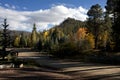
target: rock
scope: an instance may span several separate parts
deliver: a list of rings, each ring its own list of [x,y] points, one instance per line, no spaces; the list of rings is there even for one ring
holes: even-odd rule
[[[3,69],[5,66],[6,65],[0,65],[0,69]]]
[[[2,64],[0,65],[0,69],[12,68],[14,68],[14,64],[12,63],[8,64]]]
[[[24,67],[23,62],[22,65],[21,63],[19,67],[22,68]]]

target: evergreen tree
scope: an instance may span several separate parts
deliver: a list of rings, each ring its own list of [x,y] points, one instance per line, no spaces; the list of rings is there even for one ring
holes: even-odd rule
[[[42,41],[40,38],[36,46],[36,47],[40,52],[43,48]]]
[[[120,22],[119,23],[120,19],[120,0],[107,0],[107,2],[106,9],[108,14],[113,16],[111,16],[111,17],[113,21],[112,25],[113,33],[113,38],[116,44],[115,46],[116,50],[119,50],[120,48],[120,26],[119,28]]]
[[[2,58],[4,59],[6,55],[7,51],[6,53],[6,49],[10,44],[11,42],[10,37],[10,33],[8,29],[9,24],[7,24],[7,19],[4,19],[4,23],[2,25],[2,29],[3,31],[1,33],[1,41],[0,41],[2,48],[3,52],[2,53]]]
[[[98,37],[101,32],[102,34],[101,30],[102,32],[102,25],[101,27],[102,23],[102,20],[101,20],[103,17],[103,12],[101,6],[98,4],[94,5],[92,5],[90,9],[87,13],[88,17],[89,17],[87,23],[88,21],[88,28],[93,35],[94,35],[95,39],[95,49],[99,48],[98,47]]]
[[[32,47],[31,41],[32,43],[31,36],[32,35],[28,35],[27,38],[27,47]]]
[[[19,42],[20,47],[25,47],[26,46],[26,42],[25,37],[23,33],[21,33],[20,38],[20,44]]]
[[[10,39],[10,31],[8,29],[9,24],[7,24],[7,19],[4,19],[4,24],[2,24],[2,29],[3,27],[2,31],[3,30],[1,33],[1,42],[0,40],[2,47],[3,51],[6,51],[6,49],[10,44],[11,40]]]
[[[104,24],[104,28],[103,37],[103,41],[104,45],[103,43],[104,47],[105,49],[109,43],[110,44],[110,43],[112,39],[111,35],[112,31],[112,22],[107,12],[105,15]],[[111,45],[109,45],[109,46],[110,46]]]
[[[38,39],[38,34],[36,30],[36,24],[34,22],[33,27],[33,28],[31,36],[31,42],[33,48],[37,43]]]

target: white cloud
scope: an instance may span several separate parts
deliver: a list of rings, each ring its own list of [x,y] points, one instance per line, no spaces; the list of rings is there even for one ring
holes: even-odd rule
[[[10,7],[10,5],[6,3],[6,4],[3,5],[8,8]]]
[[[83,21],[86,20],[87,17],[86,12],[87,14],[87,9],[85,9],[82,7],[81,6],[77,8],[69,8],[63,5],[56,5],[58,6],[53,6],[49,9],[44,9],[46,10],[41,9],[36,11],[20,11],[9,9],[5,9],[7,8],[0,7],[0,19],[7,18],[8,20],[9,25],[10,23],[10,28],[16,30],[22,30],[31,31],[33,26],[33,23],[36,23],[37,25],[37,29],[40,30],[48,29],[51,27],[48,25],[57,25],[63,21],[64,19],[68,17],[75,18],[75,19]],[[9,7],[7,4],[5,5]],[[14,6],[13,8],[15,8]]]
[[[24,10],[28,9],[26,8],[28,7],[23,7]]]
[[[106,12],[106,10],[107,9],[103,8],[103,12]]]
[[[6,3],[7,4],[4,4],[5,7],[9,9],[16,9],[16,6],[15,5],[11,5]]]
[[[13,4],[11,7],[12,9],[16,9],[16,8]]]

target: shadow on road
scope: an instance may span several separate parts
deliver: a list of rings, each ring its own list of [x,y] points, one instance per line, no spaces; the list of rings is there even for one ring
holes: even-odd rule
[[[39,64],[40,67],[46,68],[49,70],[47,71],[46,72],[43,68],[43,70],[27,69],[23,69],[22,71],[18,71],[19,76],[17,76],[19,78],[23,80],[24,80],[24,78],[32,80],[33,77],[35,79],[36,76],[36,80],[43,79],[41,78],[48,79],[56,79],[56,77],[55,76],[56,76],[57,76],[57,78],[57,80],[62,80],[62,77],[64,76],[60,76],[61,75],[67,76],[67,79],[65,78],[67,80],[69,79],[68,77],[72,77],[72,79],[79,80],[99,80],[101,79],[106,80],[111,79],[116,80],[120,80],[120,67],[119,65],[115,66],[116,65],[110,65],[91,63],[87,63],[78,61],[74,61],[73,63],[73,61],[56,59],[55,58],[51,58],[51,56],[47,55],[42,55],[39,53],[33,52],[22,50],[24,51],[20,52],[21,56],[19,56],[19,58],[28,60],[31,59],[35,61]],[[26,73],[27,75],[23,77],[19,74],[23,74]],[[8,76],[8,78],[16,78],[16,76],[15,77],[13,76]],[[59,78],[58,75],[56,75],[53,76],[53,72],[55,74],[60,74],[59,75]],[[34,75],[30,76],[30,75],[34,73]],[[38,55],[39,54],[39,57]]]

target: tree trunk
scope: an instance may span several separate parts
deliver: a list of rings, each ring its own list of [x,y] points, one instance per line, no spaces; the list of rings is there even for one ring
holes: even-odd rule
[[[98,49],[98,43],[97,45],[98,38],[99,37],[95,36],[95,49]]]

